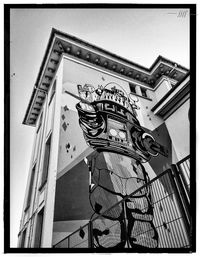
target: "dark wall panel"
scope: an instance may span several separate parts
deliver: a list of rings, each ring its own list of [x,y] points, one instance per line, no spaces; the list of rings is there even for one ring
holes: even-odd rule
[[[90,219],[92,214],[92,210],[89,201],[89,173],[88,168],[84,161],[82,161],[74,167],[64,175],[57,180],[56,189],[55,208],[54,217],[54,221],[77,220]]]
[[[172,143],[167,129],[165,123],[162,124],[152,132],[151,132],[157,142],[165,147],[168,151],[168,157],[163,156],[159,154],[157,157],[152,157],[149,163],[156,174],[157,175],[158,175],[164,171],[169,168],[172,163]]]

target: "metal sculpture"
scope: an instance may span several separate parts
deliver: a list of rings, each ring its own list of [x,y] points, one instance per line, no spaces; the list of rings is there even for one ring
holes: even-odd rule
[[[167,152],[163,146],[156,142],[152,135],[146,132],[144,128],[138,122],[136,111],[139,107],[135,104],[138,100],[129,95],[117,84],[111,82],[104,87],[100,86],[96,89],[91,85],[78,85],[79,99],[81,100],[76,106],[78,111],[80,128],[82,128],[85,139],[88,145],[96,150],[94,155],[86,160],[90,171],[90,202],[96,216],[101,214],[100,218],[94,220],[93,225],[93,234],[95,247],[104,248],[114,248],[131,247],[135,248],[146,247],[152,247],[154,248],[158,246],[158,234],[154,226],[153,221],[152,193],[150,186],[145,186],[149,180],[149,177],[142,163],[149,161],[152,156],[154,157],[160,154],[167,156]],[[119,159],[122,155],[132,166],[132,171],[122,169],[119,164],[116,168],[105,166],[102,161],[107,153],[107,158]],[[136,195],[127,198],[132,192],[143,185],[144,187]],[[123,198],[127,199],[117,204]],[[109,208],[114,204],[116,204],[113,208]]]

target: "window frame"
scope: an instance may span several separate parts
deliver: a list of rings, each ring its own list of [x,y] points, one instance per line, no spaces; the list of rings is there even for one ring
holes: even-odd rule
[[[50,94],[50,98],[48,104],[49,105],[50,105],[55,94],[56,93],[57,79],[55,79],[52,86]]]
[[[28,212],[27,211],[29,208],[30,207],[33,193],[34,185],[35,178],[36,172],[36,165],[37,163],[35,162],[31,170],[31,176],[29,182],[28,192],[26,200],[26,205],[24,206],[26,206],[24,210],[24,212]]]
[[[52,137],[52,133],[50,133],[46,140],[45,145],[45,150],[43,158],[43,162],[41,175],[40,180],[40,185],[38,190],[41,191],[45,184],[46,184],[48,177],[49,166],[51,154],[51,149]],[[47,151],[48,148],[48,153]]]
[[[141,96],[145,98],[149,98],[147,94],[147,89],[143,87],[141,87]],[[144,94],[145,94],[145,95],[144,96]]]
[[[43,231],[44,215],[44,207],[39,211],[38,212],[36,216],[36,223],[34,237],[34,248],[41,248],[42,237]]]
[[[131,93],[136,94],[137,94],[136,91],[136,85],[132,83],[129,83],[130,91]],[[134,91],[131,90],[134,89]]]
[[[27,226],[22,232],[21,234],[20,247],[21,248],[25,248],[26,239],[27,231]]]

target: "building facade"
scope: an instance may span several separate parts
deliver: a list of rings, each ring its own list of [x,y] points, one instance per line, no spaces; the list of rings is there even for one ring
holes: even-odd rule
[[[137,106],[136,116],[144,130],[150,133],[156,141],[167,149],[167,156],[159,155],[143,164],[150,180],[157,184],[154,194],[154,217],[153,221],[159,238],[156,247],[163,248],[174,248],[188,247],[190,243],[188,228],[184,221],[187,217],[186,203],[181,205],[182,201],[178,195],[176,199],[170,196],[172,186],[170,180],[161,175],[177,163],[181,165],[181,160],[186,160],[186,166],[182,180],[186,197],[189,189],[189,161],[190,149],[189,145],[190,121],[189,111],[190,107],[190,75],[189,70],[174,62],[160,56],[155,61],[150,68],[143,67],[65,33],[53,29],[46,50],[23,122],[26,125],[35,126],[36,130],[27,186],[19,232],[19,247],[27,248],[62,247],[69,248],[69,241],[66,245],[65,239],[75,231],[89,223],[94,212],[92,207],[89,189],[90,174],[87,163],[87,159],[94,155],[96,150],[87,144],[79,123],[79,116],[76,106],[80,101],[78,87],[87,85],[96,89],[111,84],[120,86],[130,98],[134,98]],[[129,169],[130,158],[104,151],[98,165],[115,170]],[[87,234],[87,241],[84,237],[88,232],[79,229],[79,237],[85,241],[80,247],[90,247],[91,243]],[[138,188],[128,184],[128,177],[126,181],[121,179],[121,183],[129,194]],[[99,237],[95,239],[96,245],[107,247]],[[116,191],[117,179],[112,181],[113,190]],[[150,243],[145,245],[138,240],[138,245],[148,247]],[[109,238],[111,247],[116,244]],[[121,200],[116,195],[114,203]],[[160,186],[160,190],[157,196],[156,191]],[[115,122],[114,128],[119,125]],[[185,214],[179,217],[180,212]],[[159,203],[161,195],[163,200]],[[111,204],[106,207],[111,208]],[[126,242],[125,247],[129,247]]]

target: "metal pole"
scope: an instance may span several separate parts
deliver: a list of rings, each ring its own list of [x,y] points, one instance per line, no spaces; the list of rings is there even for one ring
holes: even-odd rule
[[[174,179],[175,175],[173,173],[172,169],[169,169],[168,171],[170,181],[172,185],[177,202],[179,210],[183,219],[183,221],[186,231],[189,242],[190,244],[190,225],[188,221],[187,216],[185,212],[185,210],[183,206],[180,194],[177,188],[177,186]]]
[[[66,90],[64,92],[70,95],[78,100],[79,100],[84,103],[89,104],[91,104],[91,102],[87,101],[87,100],[80,97]]]
[[[176,165],[172,164],[171,166],[172,172],[175,178],[176,183],[177,181],[177,186],[180,193],[179,196],[180,194],[181,201],[186,213],[187,219],[188,224],[190,224],[190,216],[191,218],[190,211],[190,204],[189,204],[187,196],[185,191],[181,180],[177,169]]]
[[[88,226],[88,246],[89,248],[93,248],[93,234],[92,225],[92,221],[89,221]]]
[[[176,164],[176,165],[178,169],[178,171],[180,175],[184,185],[185,189],[187,193],[187,198],[190,199],[190,193],[187,181],[185,176],[186,176],[184,171],[182,167],[181,168],[181,164],[183,165],[185,163],[183,162],[181,163],[180,164]]]

